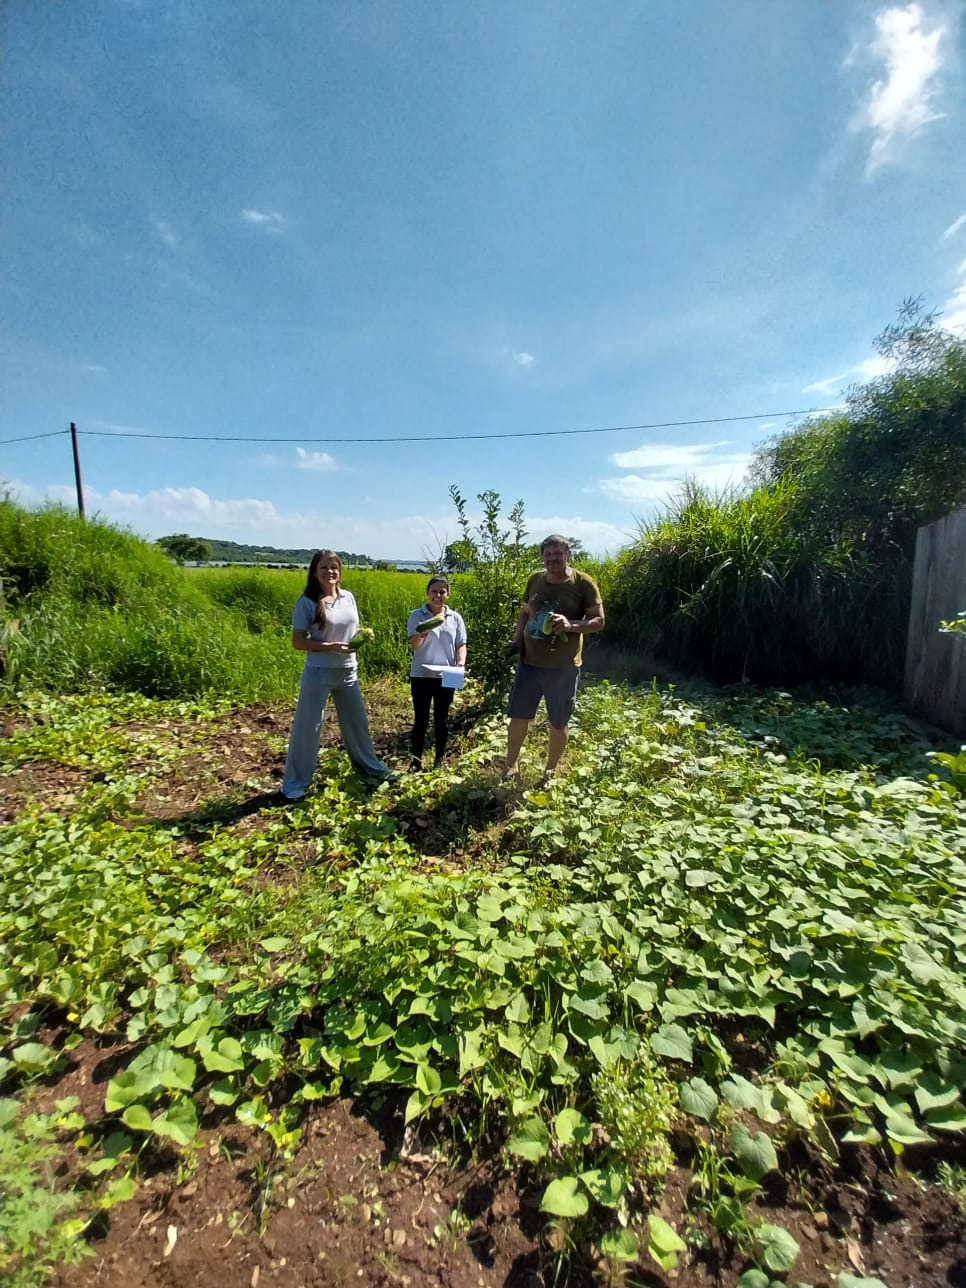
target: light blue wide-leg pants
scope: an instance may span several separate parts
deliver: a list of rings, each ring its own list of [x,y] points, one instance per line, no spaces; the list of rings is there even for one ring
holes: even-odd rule
[[[392,770],[377,757],[372,741],[365,705],[355,668],[313,667],[303,669],[298,700],[290,736],[282,789],[285,796],[296,799],[304,796],[310,786],[317,764],[326,703],[331,694],[345,748],[356,769],[362,774],[379,779],[387,778]]]

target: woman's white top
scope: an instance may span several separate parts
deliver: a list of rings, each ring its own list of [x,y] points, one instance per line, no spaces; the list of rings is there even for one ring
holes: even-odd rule
[[[455,664],[457,647],[467,644],[467,635],[464,620],[458,612],[445,606],[445,619],[442,624],[425,633],[425,643],[414,651],[410,674],[414,678],[439,678],[439,672],[427,668],[433,666],[451,666]],[[407,637],[413,636],[419,623],[437,615],[425,604],[410,614],[407,624]]]
[[[348,643],[359,629],[359,617],[356,602],[352,593],[340,588],[334,603],[325,605],[325,626],[321,630],[314,620],[317,608],[316,602],[304,595],[297,600],[293,612],[292,629],[307,635],[312,639],[321,642]],[[320,652],[307,652],[304,659],[304,669],[321,667],[348,670],[357,668],[356,653]]]

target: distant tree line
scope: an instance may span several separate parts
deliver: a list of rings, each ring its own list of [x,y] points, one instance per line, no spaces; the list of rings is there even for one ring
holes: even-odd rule
[[[162,537],[155,543],[178,563],[222,561],[229,563],[277,563],[301,565],[308,565],[317,548],[285,549],[261,545],[257,546],[212,538],[204,538],[181,533]],[[382,566],[381,561],[374,561],[369,556],[340,550],[338,553],[344,564],[361,564],[374,567]]]

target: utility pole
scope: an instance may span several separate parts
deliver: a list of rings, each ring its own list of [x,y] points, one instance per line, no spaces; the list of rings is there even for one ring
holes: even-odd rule
[[[85,510],[77,432],[76,423],[70,422],[70,429],[72,444],[78,512],[81,518],[85,520]]]

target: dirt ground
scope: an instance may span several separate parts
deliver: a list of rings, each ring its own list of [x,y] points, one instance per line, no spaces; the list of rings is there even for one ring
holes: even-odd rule
[[[632,1267],[605,1263],[595,1256],[592,1231],[551,1229],[538,1209],[541,1187],[523,1170],[508,1167],[495,1143],[475,1157],[461,1155],[446,1132],[422,1140],[404,1131],[401,1104],[370,1111],[362,1100],[342,1098],[310,1107],[293,1159],[281,1161],[265,1136],[241,1127],[229,1116],[205,1119],[197,1147],[182,1155],[161,1152],[145,1160],[134,1199],[116,1206],[86,1233],[92,1256],[54,1276],[56,1288],[188,1288],[193,1285],[294,1288],[340,1288],[347,1284],[455,1288],[560,1288],[595,1283],[686,1288],[733,1288],[749,1261],[714,1242],[667,1275],[646,1254]],[[803,1250],[791,1281],[834,1288],[838,1271],[880,1278],[887,1288],[966,1288],[966,1215],[942,1189],[914,1178],[879,1152],[852,1148],[835,1168],[803,1155],[793,1187],[779,1177],[758,1203],[759,1216],[792,1232]],[[258,705],[214,723],[206,745],[155,777],[137,806],[143,816],[176,822],[188,838],[226,820],[239,829],[256,829],[267,790],[252,791],[252,782],[278,784],[291,714],[289,709]],[[89,1122],[101,1115],[106,1084],[130,1050],[85,1041],[71,1052],[67,1069],[44,1087],[33,1107],[43,1111],[63,1096],[76,1095]],[[67,811],[87,775],[48,764],[35,764],[0,779],[0,820],[13,818],[31,800]],[[405,764],[408,699],[398,686],[368,691],[376,746],[391,763]],[[424,852],[455,862],[502,827],[502,808],[481,810],[479,836],[463,837],[464,853],[448,851],[445,818],[401,819],[419,834]],[[679,1229],[691,1181],[684,1155],[670,1176],[659,1210]],[[920,1157],[909,1163],[928,1177],[938,1159]],[[219,783],[225,804],[216,811],[210,802]],[[966,1149],[944,1155],[962,1166]],[[338,737],[334,721],[326,728],[326,744]]]

